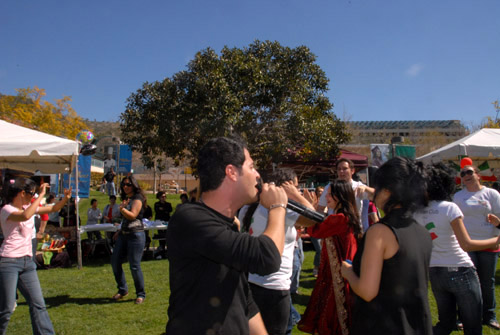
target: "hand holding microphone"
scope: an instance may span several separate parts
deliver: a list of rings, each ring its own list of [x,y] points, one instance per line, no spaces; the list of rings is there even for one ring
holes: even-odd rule
[[[296,201],[289,199],[288,198],[284,190],[280,187],[274,186],[274,183],[265,184],[263,185],[260,178],[256,187],[259,191],[261,202],[263,206],[269,209],[271,205],[281,204],[285,204],[287,208],[307,218],[316,222],[322,222],[324,219],[324,214],[315,211],[310,209]],[[273,191],[276,190],[281,190],[284,196],[284,202],[268,202],[267,195],[266,196],[265,204],[262,200],[265,187],[266,191],[269,190]],[[283,198],[280,199],[283,200]]]
[[[287,203],[288,199],[286,194],[284,190],[280,187],[276,187],[274,183],[265,184],[260,185],[260,202],[265,208],[269,209],[277,207],[285,207]]]

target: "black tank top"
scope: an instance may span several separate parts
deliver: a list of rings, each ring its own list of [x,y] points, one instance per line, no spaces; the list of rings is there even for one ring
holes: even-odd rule
[[[122,223],[121,230],[127,232],[137,232],[144,231],[144,226],[142,225],[142,221],[144,213],[144,197],[140,194],[136,194],[131,197],[129,202],[126,208],[127,210],[131,210],[132,204],[134,200],[139,200],[143,204],[137,216],[134,220],[129,220],[125,218],[123,218]]]
[[[377,224],[384,224],[392,230],[399,244],[399,249],[392,258],[384,260],[379,293],[372,301],[368,302],[355,295],[351,333],[355,335],[376,334],[432,334],[432,323],[428,300],[428,271],[432,248],[432,241],[426,229],[418,224],[411,216],[400,209],[394,209]],[[365,243],[364,237],[353,261],[354,272],[359,276],[363,251]]]

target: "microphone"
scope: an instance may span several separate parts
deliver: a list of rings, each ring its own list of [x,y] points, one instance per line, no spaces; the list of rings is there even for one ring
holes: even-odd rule
[[[322,213],[312,210],[301,204],[293,200],[289,199],[288,198],[287,208],[307,218],[316,222],[320,222],[324,221],[325,217]]]
[[[288,209],[305,217],[316,222],[320,222],[324,221],[325,217],[325,215],[319,212],[312,210],[301,204],[293,200],[289,199],[288,198],[287,209]],[[257,188],[258,192],[259,196],[262,190],[262,180],[259,178],[255,187]]]

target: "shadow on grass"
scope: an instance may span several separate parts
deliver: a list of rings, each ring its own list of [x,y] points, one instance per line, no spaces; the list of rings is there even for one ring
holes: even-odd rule
[[[292,295],[292,301],[294,305],[301,305],[305,307],[308,305],[310,298],[310,296],[305,294],[294,294],[296,295]]]
[[[47,308],[52,308],[67,304],[86,305],[102,305],[107,304],[128,303],[134,303],[135,299],[128,299],[117,301],[115,301],[110,298],[79,298],[71,297],[68,295],[60,295],[53,297],[46,297],[45,301]],[[21,305],[27,305],[26,301],[18,304]]]

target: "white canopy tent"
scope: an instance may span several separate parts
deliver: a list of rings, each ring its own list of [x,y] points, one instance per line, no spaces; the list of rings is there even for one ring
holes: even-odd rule
[[[62,138],[0,120],[0,168],[6,168],[34,173],[39,172],[48,174],[55,173],[66,173],[71,174],[74,167],[77,167],[77,161],[79,153],[79,146],[78,142]],[[77,214],[77,243],[78,263],[80,269],[81,267],[81,251],[78,216]],[[77,173],[75,185],[78,185],[78,170]],[[78,201],[75,207],[78,213]],[[75,193],[78,194],[78,188]]]
[[[489,165],[492,168],[500,168],[500,129],[487,128],[483,128],[463,138],[418,158],[416,159],[425,163],[430,163],[449,160],[457,162],[460,166],[460,160],[463,156],[467,156],[472,159],[475,164],[479,164],[487,160]]]
[[[51,135],[38,131],[19,126],[2,120],[0,120],[0,168],[6,168],[24,171],[33,173],[37,171],[45,173],[71,173],[72,169],[76,164],[78,153],[78,142]]]

